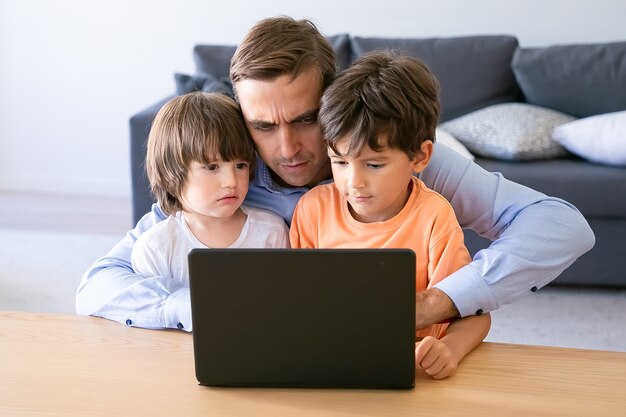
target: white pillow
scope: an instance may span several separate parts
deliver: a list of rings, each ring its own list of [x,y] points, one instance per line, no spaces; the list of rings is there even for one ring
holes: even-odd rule
[[[553,132],[553,138],[571,152],[583,158],[594,162],[613,165],[626,166],[626,110],[621,112],[609,113],[580,119],[557,127]]]
[[[437,127],[436,132],[436,142],[441,143],[452,149],[463,156],[469,159],[474,160],[475,156],[469,152],[469,150],[460,142],[449,133]]]
[[[575,120],[572,116],[553,110],[524,103],[507,103],[494,105],[481,109],[444,123],[440,127],[462,142],[472,153],[497,159],[518,160],[546,159],[568,155],[567,150],[552,139],[552,131],[557,126]]]

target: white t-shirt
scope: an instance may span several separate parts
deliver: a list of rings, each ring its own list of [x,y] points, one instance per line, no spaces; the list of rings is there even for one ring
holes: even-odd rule
[[[207,248],[190,230],[181,211],[152,227],[140,235],[133,248],[131,256],[132,267],[136,273],[148,277],[165,276],[188,283],[189,279],[187,256],[190,250],[194,248]],[[229,248],[284,248],[289,247],[289,230],[282,218],[267,211],[259,209],[241,206],[242,211],[248,216],[238,238]]]

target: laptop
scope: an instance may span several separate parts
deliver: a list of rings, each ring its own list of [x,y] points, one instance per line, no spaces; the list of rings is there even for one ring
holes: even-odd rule
[[[195,370],[198,383],[209,386],[405,389],[414,387],[415,369],[415,254],[409,249],[194,249],[188,255],[189,264]]]

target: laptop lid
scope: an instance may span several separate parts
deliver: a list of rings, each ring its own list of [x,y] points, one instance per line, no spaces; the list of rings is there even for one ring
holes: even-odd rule
[[[414,387],[415,369],[415,254],[407,249],[195,249],[189,253],[189,263],[195,369],[199,384],[213,386],[268,387],[409,388]]]

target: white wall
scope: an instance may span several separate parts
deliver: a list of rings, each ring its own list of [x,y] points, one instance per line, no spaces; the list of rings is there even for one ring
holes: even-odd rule
[[[125,196],[130,194],[128,119],[132,115],[174,91],[173,72],[193,72],[192,49],[196,43],[237,44],[249,27],[262,18],[282,14],[313,19],[325,34],[346,33],[364,36],[428,37],[473,34],[504,33],[516,35],[522,46],[540,46],[548,44],[626,40],[626,3],[622,0],[598,0],[585,2],[586,6],[567,0],[528,0],[524,1],[456,0],[423,1],[411,0],[323,0],[303,2],[271,0],[248,2],[241,0],[212,1],[204,0],[0,0],[0,189],[62,193]]]

